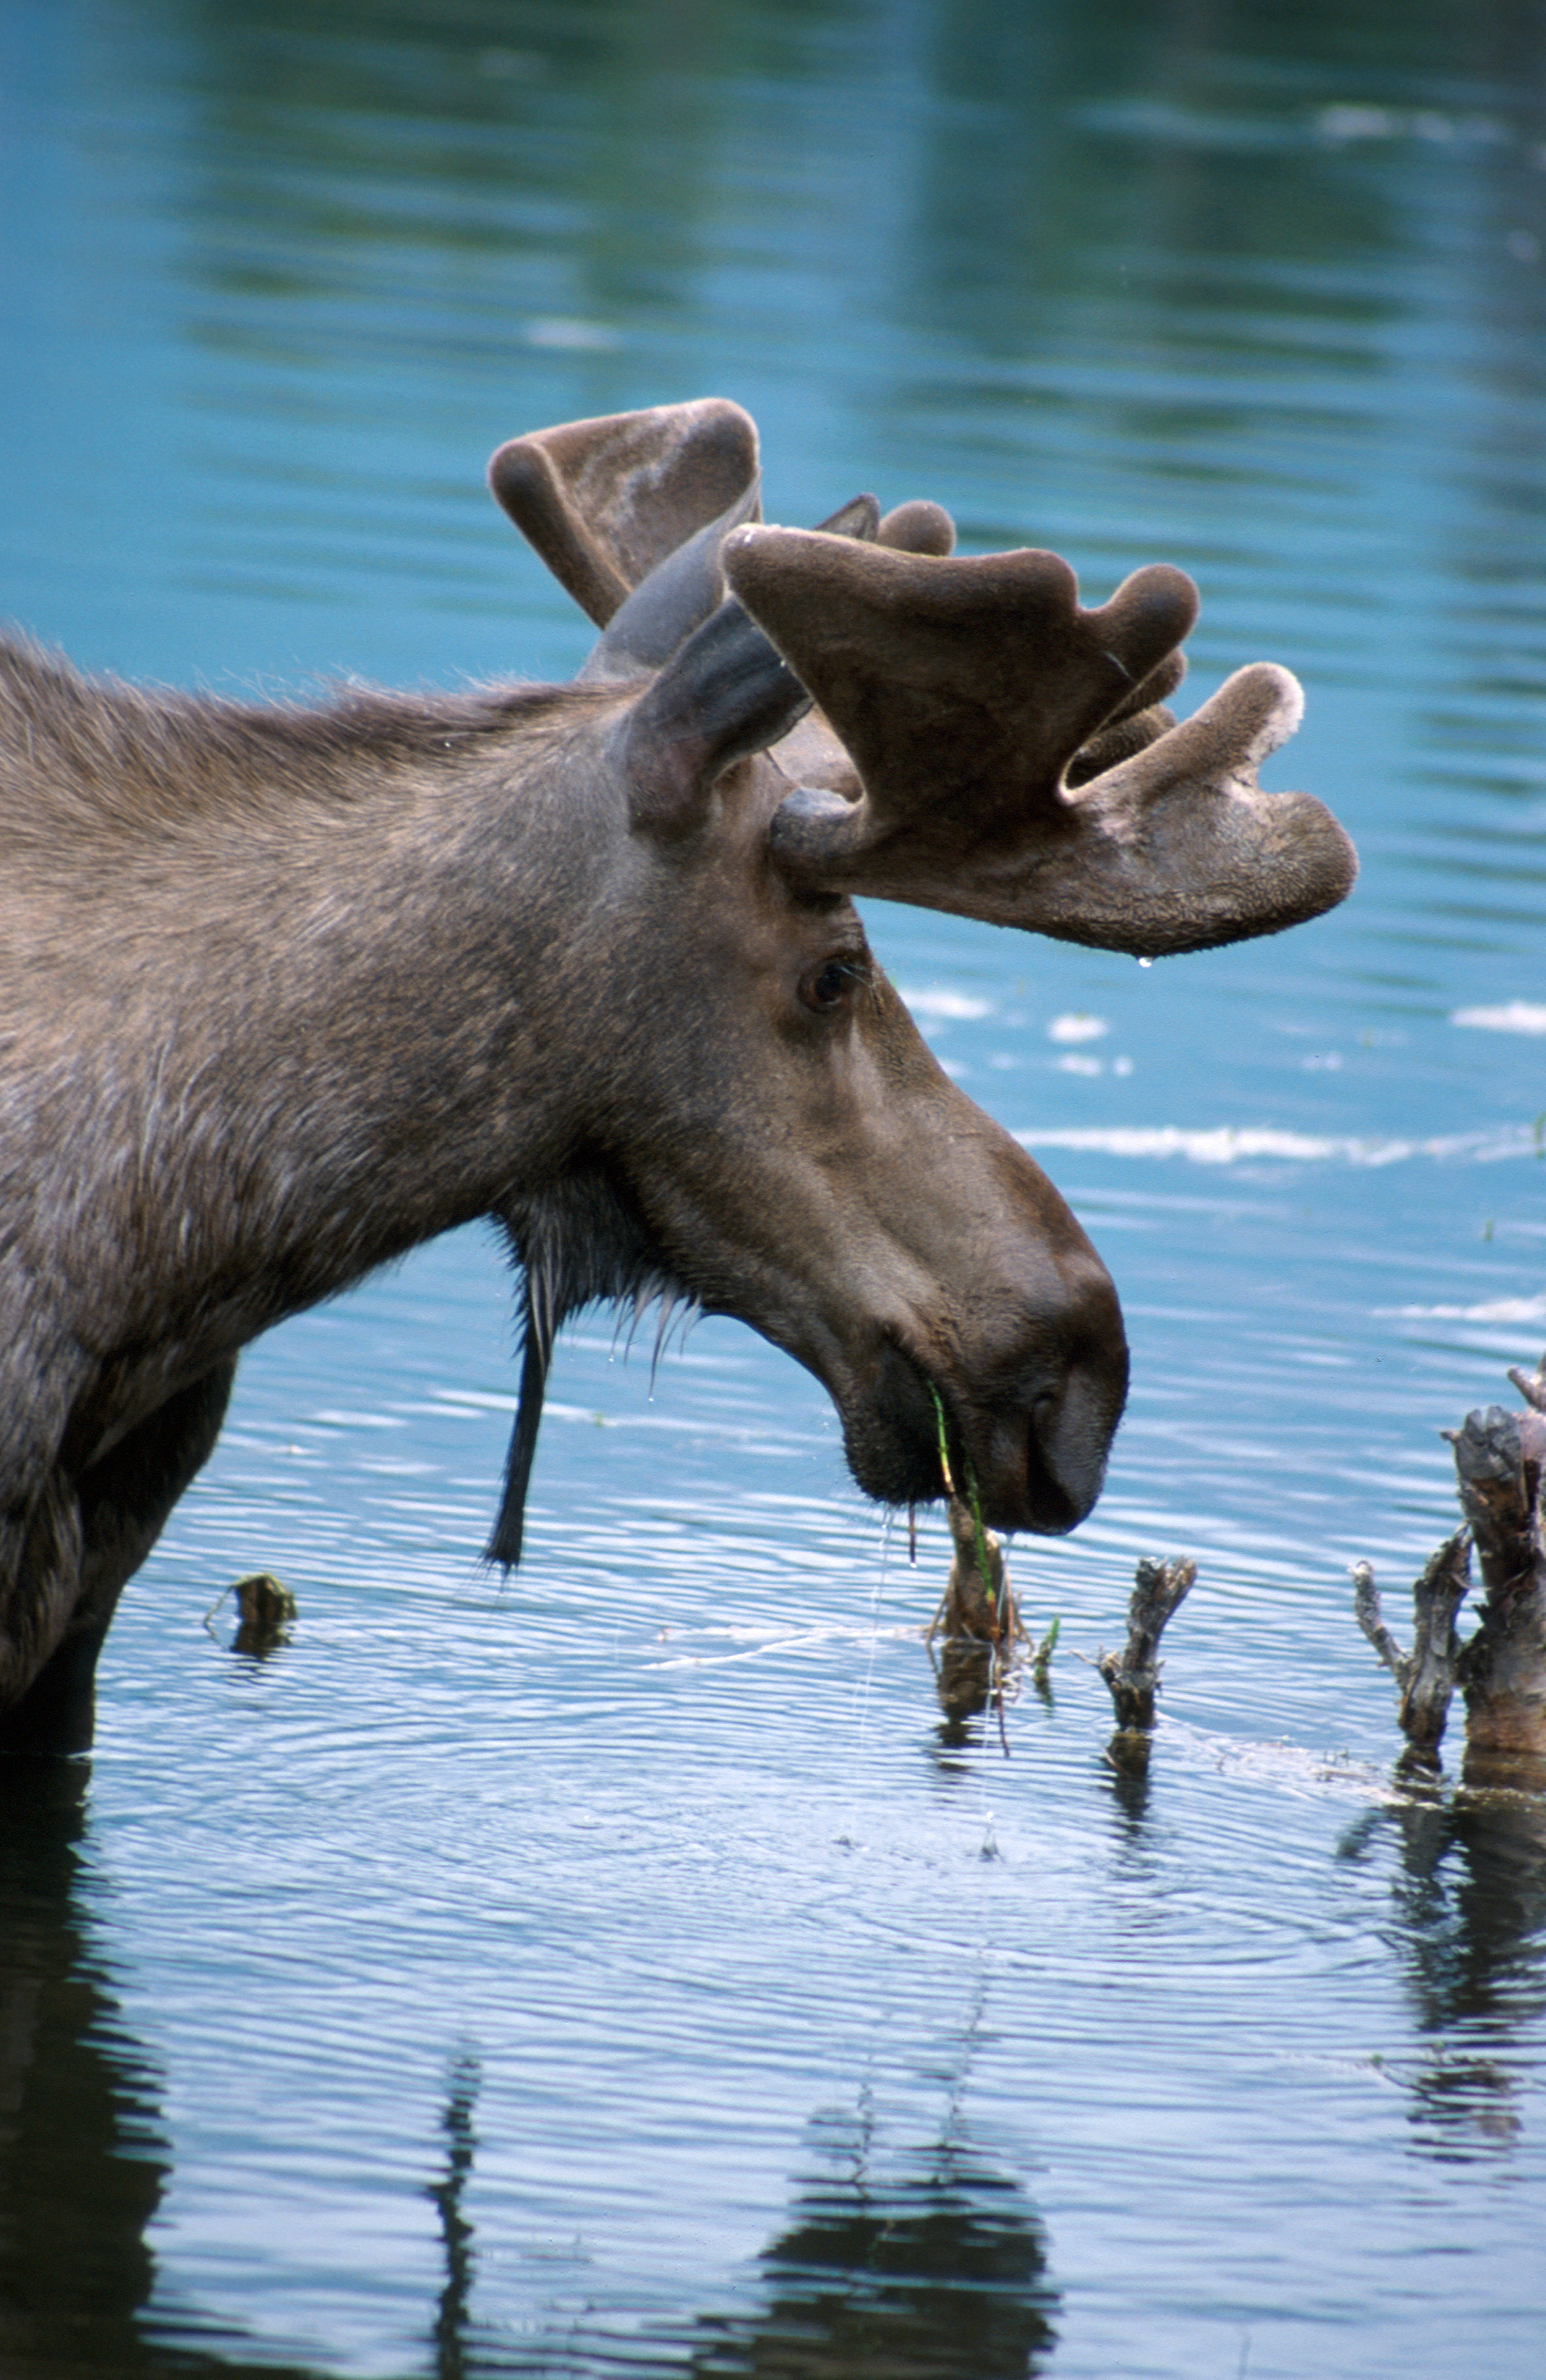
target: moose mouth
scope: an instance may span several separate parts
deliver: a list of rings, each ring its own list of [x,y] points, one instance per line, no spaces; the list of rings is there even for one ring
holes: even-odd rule
[[[888,1343],[865,1411],[843,1414],[846,1454],[857,1483],[876,1500],[895,1505],[930,1503],[952,1495],[966,1498],[986,1524],[1003,1530],[1063,1536],[1088,1515],[1105,1481],[1105,1457],[1122,1399],[1100,1400],[1116,1407],[1107,1414],[1084,1410],[1095,1402],[1075,1379],[1032,1396],[985,1406],[968,1402],[900,1343]]]

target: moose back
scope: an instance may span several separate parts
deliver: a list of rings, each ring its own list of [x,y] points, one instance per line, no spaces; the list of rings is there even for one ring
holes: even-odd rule
[[[1348,840],[1318,801],[1260,791],[1255,769],[1297,723],[1298,689],[1271,664],[1243,669],[1183,725],[1166,710],[1197,597],[1181,572],[1155,565],[1086,612],[1065,564],[1034,550],[963,559],[937,506],[857,499],[814,532],[760,523],[755,431],[738,407],[715,399],[567,425],[509,443],[490,466],[495,495],[604,633],[574,684],[413,696],[349,690],[323,708],[250,707],[89,681],[22,641],[0,646],[0,1749],[62,1754],[91,1742],[94,1664],[118,1597],[216,1440],[240,1348],[259,1332],[452,1225],[494,1217],[521,1267],[521,1398],[490,1558],[514,1562],[554,1330],[587,1301],[678,1299],[744,1319],[825,1382],[861,1487],[890,1503],[942,1494],[941,1438],[994,1526],[1060,1533],[1091,1509],[1127,1390],[1126,1340],[1111,1279],[1062,1198],[1022,1149],[942,1075],[870,952],[851,896],[867,892],[1144,955],[1274,931],[1339,901],[1356,869]]]

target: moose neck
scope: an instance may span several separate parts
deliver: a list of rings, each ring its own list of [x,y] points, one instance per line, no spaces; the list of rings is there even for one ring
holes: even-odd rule
[[[567,996],[570,923],[593,906],[610,840],[609,783],[595,769],[597,695],[358,699],[348,713],[265,713],[123,697],[118,772],[101,793],[97,864],[82,895],[79,868],[54,941],[61,1041],[74,1050],[73,1111],[89,1109],[94,1148],[57,1141],[42,1209],[78,1203],[74,1245],[91,1281],[103,1359],[147,1336],[167,1343],[169,1365],[195,1368],[440,1231],[507,1204],[572,1163],[577,1135],[574,1033],[553,1029]],[[38,854],[33,917],[50,915],[47,855]],[[66,795],[79,810],[93,789],[77,769]],[[75,1184],[98,1185],[89,1207]]]

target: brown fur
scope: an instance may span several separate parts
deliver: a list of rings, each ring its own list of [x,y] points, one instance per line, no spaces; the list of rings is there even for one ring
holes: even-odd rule
[[[716,813],[678,847],[628,830],[629,785],[613,750],[638,691],[545,689],[419,698],[352,693],[319,710],[260,710],[83,682],[60,662],[14,645],[0,657],[0,1686],[14,1746],[79,1742],[90,1710],[61,1686],[91,1662],[118,1593],[213,1440],[236,1352],[255,1333],[440,1231],[482,1213],[500,1217],[559,1315],[587,1296],[680,1293],[749,1318],[824,1373],[844,1404],[856,1460],[883,1490],[932,1492],[925,1456],[898,1454],[861,1385],[884,1351],[843,1354],[845,1269],[886,1226],[872,1215],[846,1253],[843,1211],[880,1137],[908,1178],[959,1103],[870,964],[847,905],[788,895],[758,857],[784,780],[767,760],[711,769]],[[839,947],[872,986],[836,1032],[800,1005],[798,980]],[[1028,1160],[969,1110],[1013,1181],[1010,1207],[1054,1197]],[[941,1318],[942,1344],[914,1359],[944,1379],[961,1325]],[[954,1123],[953,1196],[967,1160]]]

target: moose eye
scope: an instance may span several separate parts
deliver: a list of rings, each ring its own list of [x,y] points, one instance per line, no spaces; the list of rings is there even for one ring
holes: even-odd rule
[[[800,988],[802,999],[808,1007],[820,1014],[829,1014],[844,1004],[856,986],[865,978],[864,966],[853,959],[836,957],[828,960],[816,971],[803,979]]]

